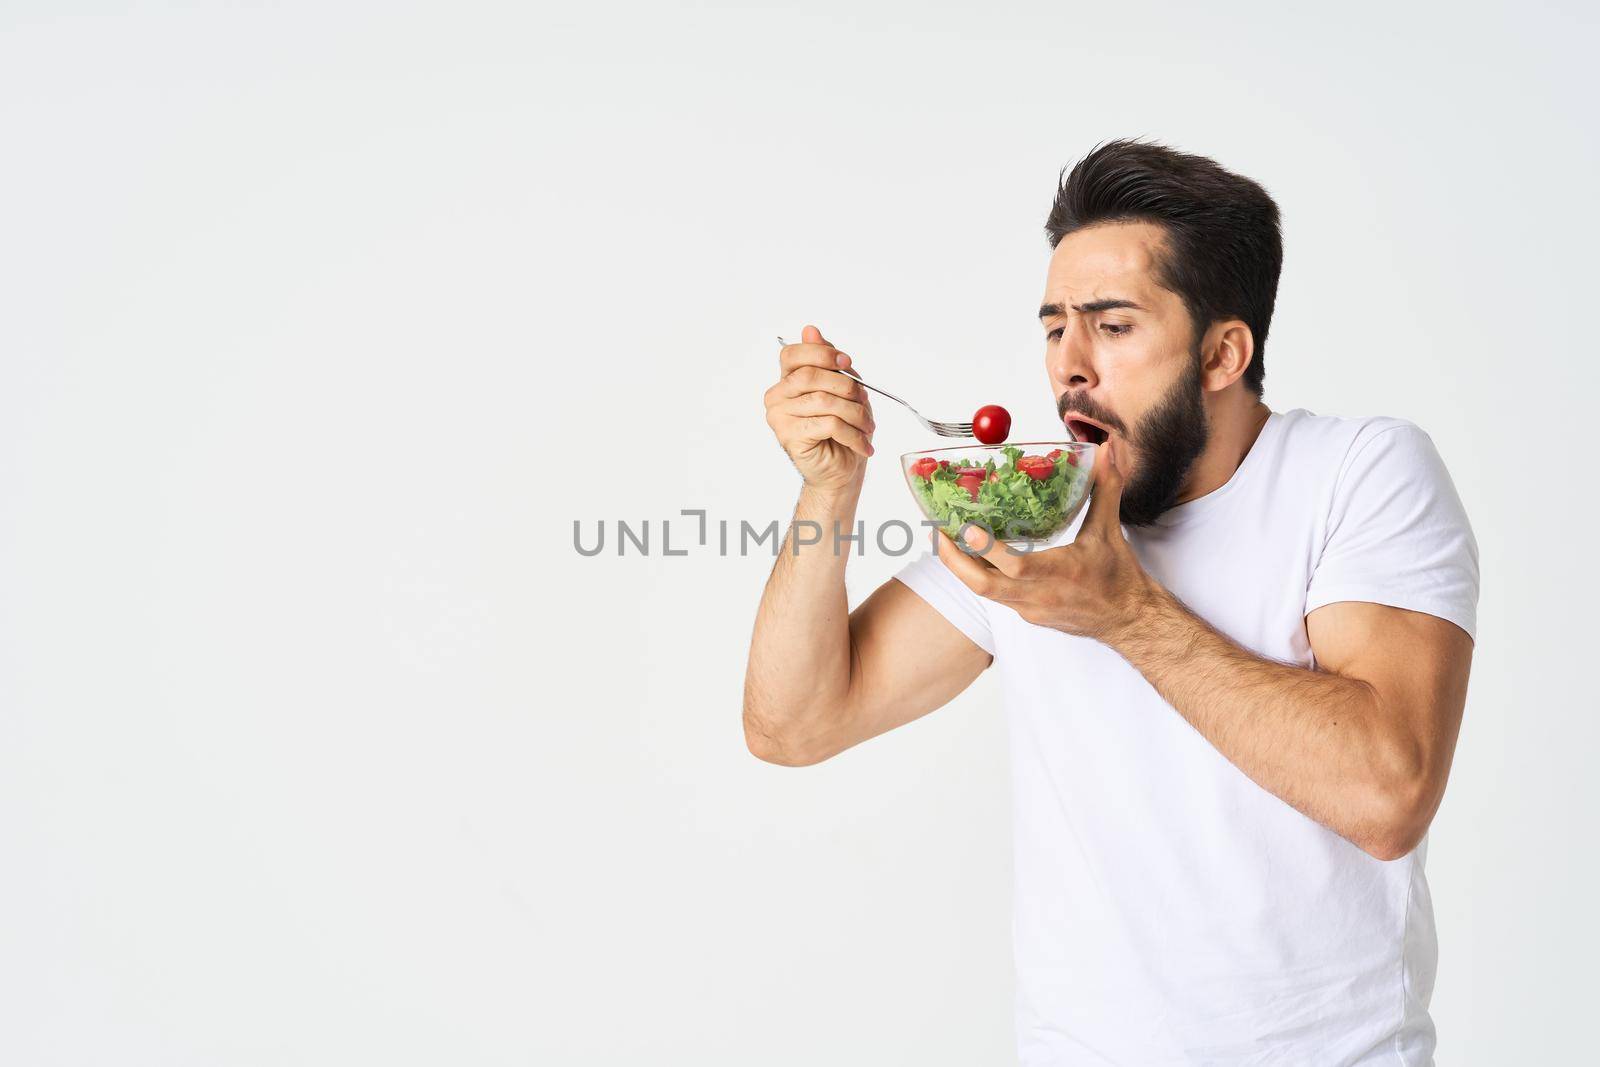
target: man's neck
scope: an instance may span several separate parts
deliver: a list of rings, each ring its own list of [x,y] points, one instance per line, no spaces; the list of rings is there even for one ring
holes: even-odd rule
[[[1255,442],[1271,413],[1270,409],[1251,392],[1218,400],[1213,409],[1208,411],[1210,435],[1206,448],[1193,464],[1176,503],[1182,504],[1206,495],[1225,485],[1237,470]]]

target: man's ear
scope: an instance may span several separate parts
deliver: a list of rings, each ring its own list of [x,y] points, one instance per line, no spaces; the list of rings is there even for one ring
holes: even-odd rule
[[[1253,335],[1248,325],[1240,319],[1215,321],[1208,330],[1202,344],[1202,388],[1208,392],[1220,392],[1242,376],[1250,365],[1254,351]]]

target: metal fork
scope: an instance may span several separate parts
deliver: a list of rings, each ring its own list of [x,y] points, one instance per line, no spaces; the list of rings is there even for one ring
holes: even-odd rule
[[[867,383],[852,370],[836,368],[826,368],[851,378],[866,388],[902,405],[927,428],[938,436],[949,438],[973,438],[973,424],[969,422],[946,422],[931,420],[925,417],[904,400],[886,391]],[[777,338],[782,346],[790,344],[781,337]]]

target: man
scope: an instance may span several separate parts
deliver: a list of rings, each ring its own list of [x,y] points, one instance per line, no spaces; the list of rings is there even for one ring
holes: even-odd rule
[[[1010,724],[1015,796],[1015,946],[1018,1046],[1022,1064],[1430,1064],[1436,1039],[1428,1013],[1437,949],[1423,864],[1425,834],[1443,794],[1464,704],[1475,624],[1478,552],[1461,505],[1429,437],[1407,421],[1273,412],[1262,402],[1265,348],[1282,258],[1277,206],[1260,186],[1203,158],[1126,140],[1097,147],[1062,179],[1046,228],[1053,247],[1040,311],[1049,384],[1067,430],[1100,445],[1091,502],[1062,545],[1020,555],[971,531],[966,552],[948,538],[848,612],[842,555],[823,542],[781,552],[759,608],[746,681],[744,725],[751,752],[775,764],[810,765],[945,705],[992,663],[1000,671]],[[765,395],[769,425],[804,478],[795,518],[851,529],[875,423],[863,392],[828,367],[852,365],[814,327],[781,352],[782,379]]]

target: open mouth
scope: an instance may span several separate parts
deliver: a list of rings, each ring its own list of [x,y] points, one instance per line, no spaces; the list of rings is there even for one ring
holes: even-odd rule
[[[1098,423],[1075,414],[1068,414],[1063,419],[1063,423],[1073,438],[1078,441],[1096,444],[1103,444],[1110,434],[1107,428]]]

